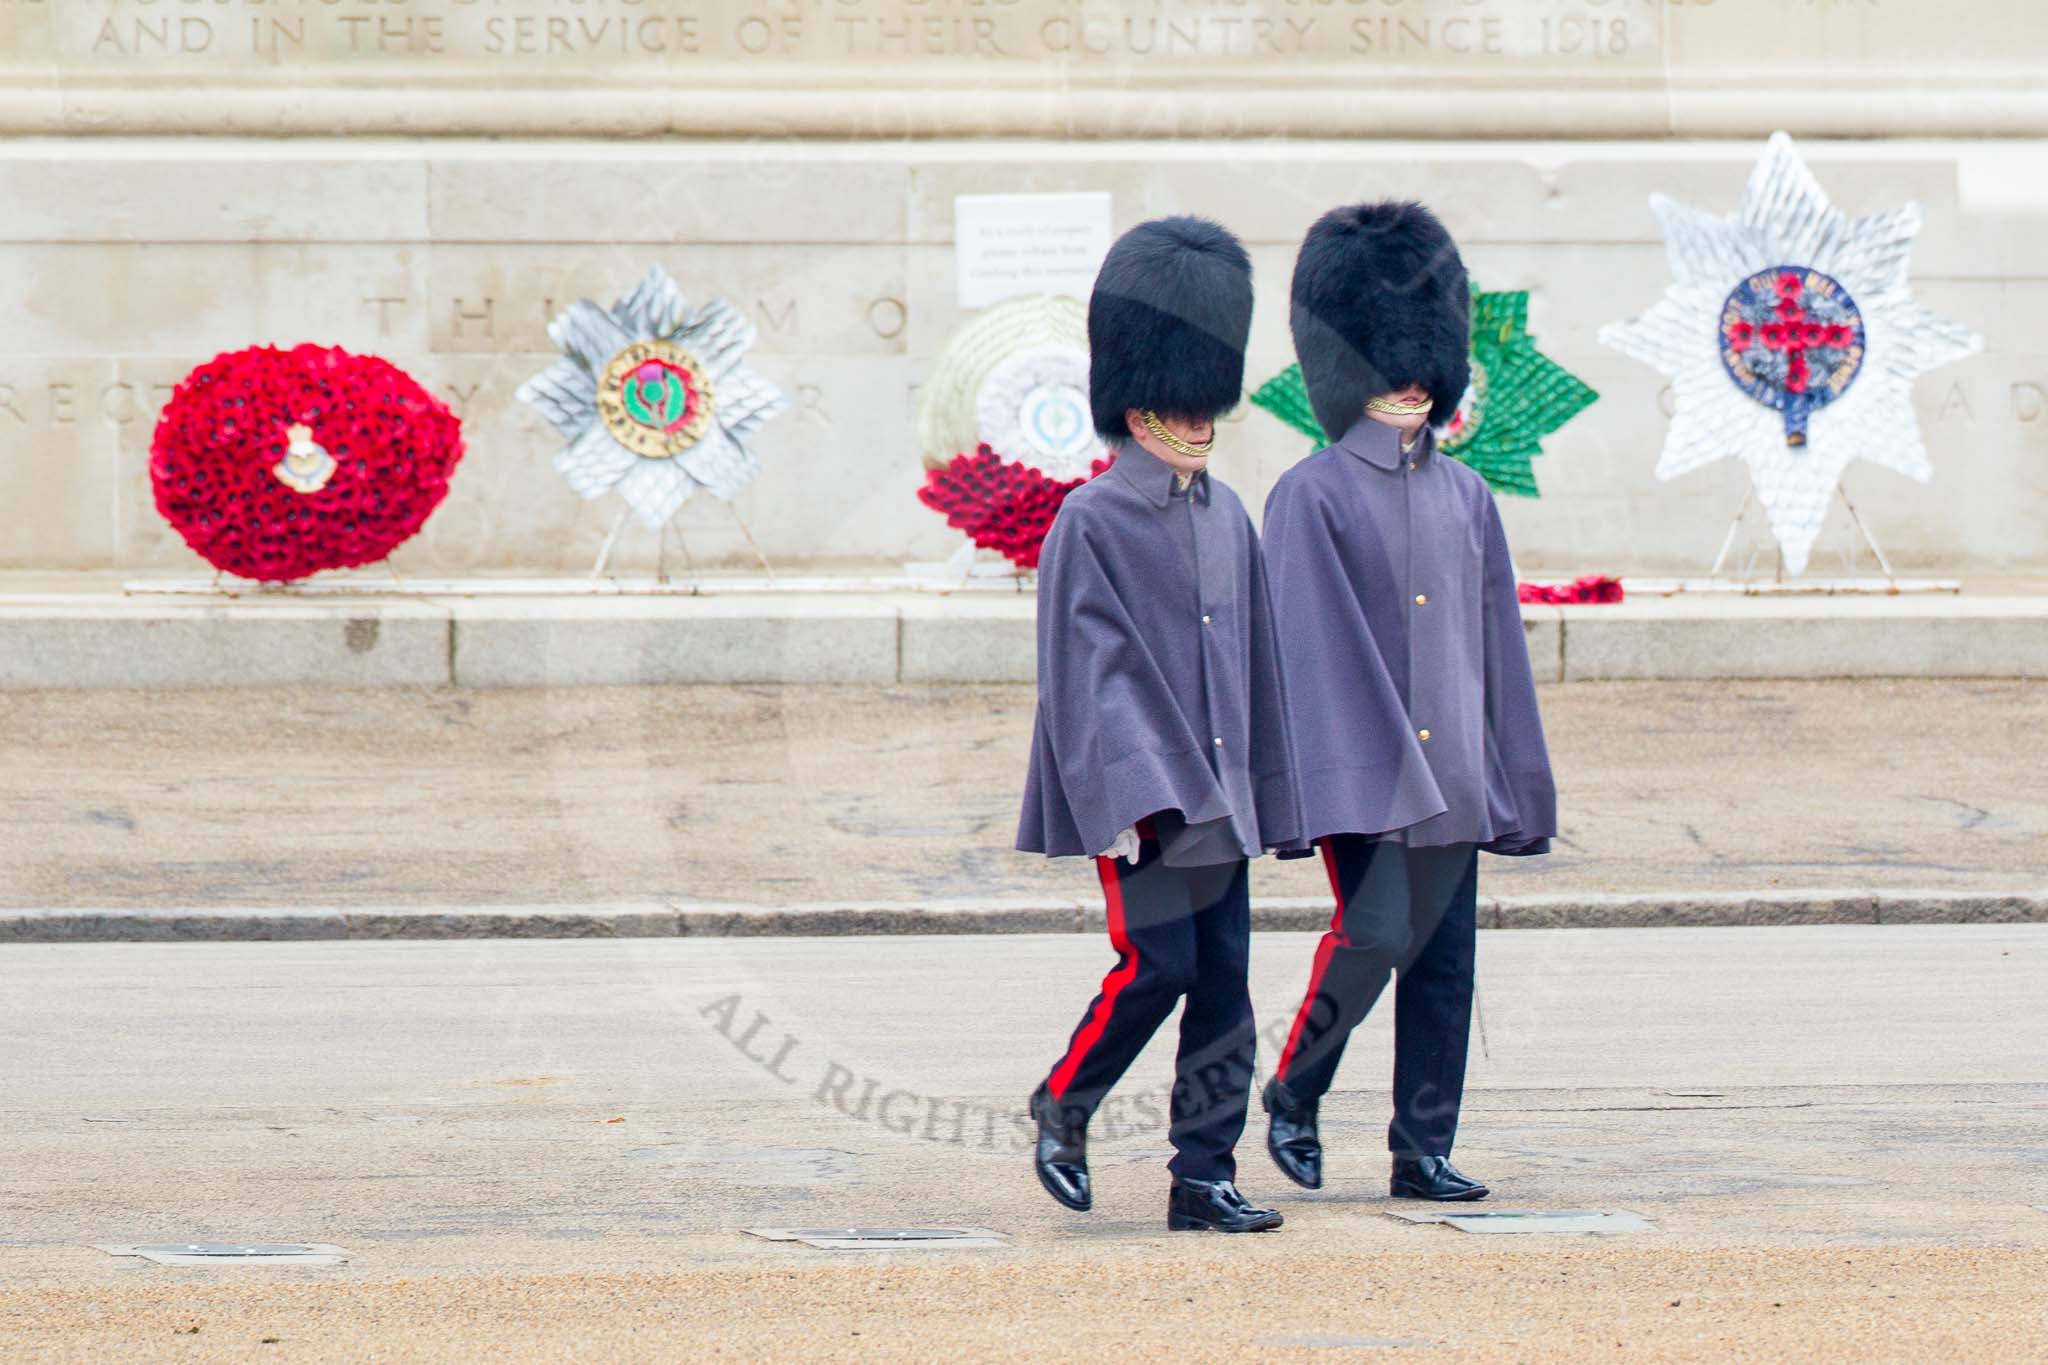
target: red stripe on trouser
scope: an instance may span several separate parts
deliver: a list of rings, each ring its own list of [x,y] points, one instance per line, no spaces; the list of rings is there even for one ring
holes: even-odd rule
[[[1068,1052],[1047,1082],[1048,1091],[1054,1099],[1062,1098],[1088,1053],[1103,1035],[1112,1015],[1116,998],[1138,973],[1138,954],[1127,933],[1122,892],[1115,858],[1101,857],[1096,860],[1106,899],[1108,928],[1112,945],[1119,954],[1119,963],[1104,979],[1096,1007],[1072,1041]]]
[[[1276,1075],[1284,1080],[1290,1065],[1298,1051],[1306,1025],[1319,994],[1321,984],[1335,950],[1348,945],[1343,932],[1344,902],[1333,845],[1328,837],[1316,841],[1324,861],[1335,905],[1329,931],[1319,941],[1305,998],[1292,1027],[1287,1043],[1276,1065]]]

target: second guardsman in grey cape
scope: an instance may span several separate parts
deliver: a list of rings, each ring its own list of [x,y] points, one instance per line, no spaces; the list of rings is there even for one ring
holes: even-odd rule
[[[1145,223],[1123,235],[1104,259],[1088,307],[1091,405],[1098,433],[1117,452],[1114,466],[1067,497],[1043,546],[1038,593],[1038,712],[1017,847],[1049,855],[1094,857],[1117,961],[1029,1106],[1037,1127],[1034,1167],[1046,1191],[1070,1209],[1090,1208],[1087,1126],[1110,1089],[1183,1000],[1174,1084],[1167,1105],[1172,1146],[1169,1229],[1256,1232],[1281,1224],[1278,1212],[1254,1206],[1235,1189],[1234,1147],[1245,1126],[1256,1035],[1247,982],[1249,933],[1248,860],[1273,847],[1303,847],[1271,607],[1258,542],[1238,496],[1206,472],[1217,417],[1239,402],[1252,305],[1250,262],[1241,244],[1216,223],[1179,216]]]
[[[1433,430],[1454,415],[1470,379],[1469,284],[1454,241],[1422,205],[1389,201],[1338,208],[1311,227],[1298,258],[1291,290],[1291,325],[1312,407],[1334,444],[1292,467],[1278,482],[1265,508],[1266,551],[1274,578],[1307,834],[1315,839],[1328,870],[1336,914],[1314,957],[1306,995],[1263,1098],[1270,1116],[1268,1151],[1287,1176],[1313,1189],[1323,1180],[1317,1104],[1330,1087],[1348,1036],[1396,973],[1391,1194],[1451,1201],[1484,1197],[1488,1189],[1451,1166],[1473,1003],[1477,851],[1519,856],[1546,852],[1556,828],[1555,796],[1502,521],[1481,475],[1438,451]]]

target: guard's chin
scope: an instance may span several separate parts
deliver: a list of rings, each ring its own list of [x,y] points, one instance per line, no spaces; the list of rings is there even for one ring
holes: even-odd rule
[[[1428,422],[1428,413],[1404,414],[1394,414],[1370,409],[1367,414],[1373,421],[1386,425],[1398,431],[1404,436],[1411,436],[1422,429]]]

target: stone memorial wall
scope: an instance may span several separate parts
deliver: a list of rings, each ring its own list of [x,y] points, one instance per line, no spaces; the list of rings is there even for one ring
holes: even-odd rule
[[[2034,4],[1921,5],[1889,0],[1178,0],[1113,5],[1034,0],[0,0],[0,212],[0,568],[192,575],[203,567],[153,511],[146,471],[150,428],[177,378],[218,350],[307,339],[382,354],[443,395],[464,419],[470,447],[446,504],[396,562],[422,574],[586,570],[615,510],[578,501],[547,464],[559,442],[513,392],[553,355],[546,321],[579,295],[609,301],[659,262],[694,301],[725,294],[761,324],[755,365],[795,400],[756,442],[765,470],[738,505],[771,555],[785,562],[899,561],[944,556],[956,537],[917,501],[916,390],[922,368],[960,319],[952,246],[956,195],[1108,191],[1117,230],[1166,211],[1216,215],[1253,245],[1261,292],[1248,383],[1288,364],[1284,289],[1295,243],[1318,212],[1345,199],[1412,194],[1440,209],[1485,289],[1529,289],[1531,327],[1543,349],[1603,395],[1544,445],[1540,500],[1504,499],[1515,550],[1529,567],[1646,572],[1703,569],[1744,494],[1743,470],[1728,461],[1665,484],[1652,478],[1666,402],[1658,375],[1597,343],[1597,328],[1650,306],[1668,278],[1649,193],[1730,212],[1768,131],[1787,127],[1840,207],[1861,214],[1917,198],[1927,212],[1912,272],[1920,301],[1985,333],[1985,352],[1922,378],[1914,394],[1937,472],[1931,487],[1852,465],[1848,486],[1883,545],[1905,564],[1983,573],[2048,565],[2048,150],[2048,20]],[[1218,467],[1253,503],[1306,442],[1249,404],[1228,425]],[[751,556],[726,509],[701,497],[678,522],[696,557],[744,564]],[[628,532],[618,562],[650,564],[654,538]]]
[[[656,134],[876,137],[989,134],[1596,137],[1761,135],[1780,125],[1815,135],[2030,135],[2040,130],[2043,18],[2028,0],[1939,5],[1904,0],[991,0],[0,0],[0,128],[39,132]]]

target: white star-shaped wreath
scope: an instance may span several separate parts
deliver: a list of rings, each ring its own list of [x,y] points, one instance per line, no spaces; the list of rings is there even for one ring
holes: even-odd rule
[[[759,467],[745,440],[757,427],[789,406],[785,396],[744,361],[758,334],[755,324],[722,297],[692,312],[672,278],[658,265],[608,311],[585,298],[574,303],[549,325],[548,335],[565,353],[518,390],[518,396],[541,412],[569,442],[552,461],[571,487],[586,500],[616,489],[640,523],[657,530],[701,487],[729,503],[757,473]]]
[[[1655,474],[1668,480],[1727,455],[1743,459],[1790,573],[1802,573],[1846,465],[1861,457],[1924,483],[1932,473],[1910,398],[1916,376],[1982,348],[1981,336],[1916,304],[1908,286],[1909,253],[1922,221],[1917,203],[1853,220],[1834,208],[1786,134],[1779,131],[1750,175],[1739,213],[1727,218],[1706,214],[1656,194],[1649,202],[1664,231],[1672,280],[1663,298],[1640,317],[1603,327],[1599,339],[1669,375],[1676,407]]]

